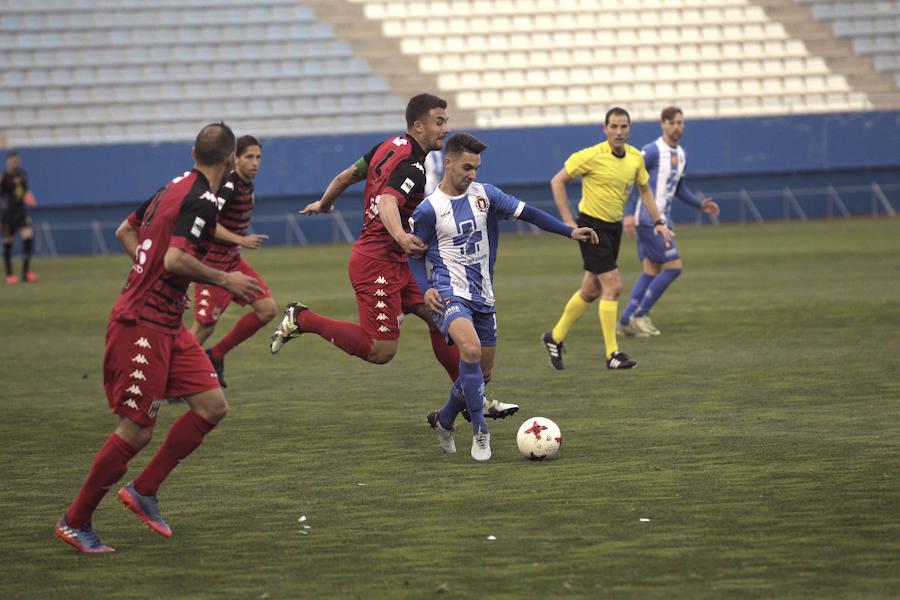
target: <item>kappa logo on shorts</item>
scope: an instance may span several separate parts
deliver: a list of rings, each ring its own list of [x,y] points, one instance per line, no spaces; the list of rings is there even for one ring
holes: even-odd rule
[[[205,309],[200,309],[198,312],[199,315],[202,316],[206,316],[206,314],[207,314]]]
[[[135,384],[134,384],[125,390],[128,394],[132,394],[138,396],[142,396],[142,394],[141,390],[139,386]]]
[[[375,308],[387,308],[387,305],[382,301],[380,300],[376,303]]]
[[[388,320],[389,318],[384,312],[380,313],[376,316],[376,320],[385,321],[383,320]]]
[[[144,348],[150,348],[152,347],[148,340],[144,337],[141,337],[133,344]]]
[[[383,297],[387,296],[383,289],[379,289],[374,292],[374,295],[379,297]]]
[[[131,378],[136,379],[142,380],[146,381],[146,377],[143,372],[139,369],[135,369],[130,375]]]
[[[389,328],[384,325],[381,325],[378,330],[378,331],[383,333],[392,331]]]
[[[138,406],[134,399],[128,399],[123,403],[127,406],[133,409],[134,410],[138,410]]]
[[[209,290],[203,289],[200,293],[201,296],[209,296],[210,294]]]
[[[146,365],[150,363],[149,362],[143,354],[139,353],[132,358],[132,362],[133,362]]]
[[[203,306],[208,306],[209,304],[207,300],[202,298],[198,304],[198,305]]]

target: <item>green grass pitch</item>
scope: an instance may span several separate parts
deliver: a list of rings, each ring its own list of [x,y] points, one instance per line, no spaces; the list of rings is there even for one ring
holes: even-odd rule
[[[109,493],[95,515],[94,526],[115,554],[87,556],[53,538],[53,526],[75,495],[97,450],[115,425],[103,393],[101,368],[106,318],[130,266],[125,254],[34,261],[39,284],[0,287],[0,524],[0,598],[176,598],[207,599],[380,598],[896,598],[900,593],[900,220],[866,219],[679,228],[677,239],[686,270],[652,311],[661,337],[621,341],[622,348],[640,363],[634,372],[607,371],[595,304],[567,338],[566,372],[553,372],[538,337],[552,325],[582,277],[576,244],[548,234],[503,237],[496,272],[500,342],[491,392],[523,408],[513,419],[491,422],[494,459],[483,465],[470,459],[467,423],[458,420],[457,455],[441,455],[424,415],[444,402],[450,381],[433,358],[424,324],[412,317],[405,322],[398,355],[389,365],[371,365],[347,356],[317,336],[303,336],[272,357],[267,348],[274,323],[226,356],[230,415],[162,486],[159,502],[175,536],[164,540],[145,527]],[[266,279],[280,307],[295,298],[332,317],[356,320],[355,303],[346,273],[349,245],[247,250],[246,257]],[[523,418],[540,415],[557,421],[565,438],[557,460],[530,464],[516,451],[515,433]],[[122,484],[138,474],[183,408],[165,406],[153,442],[133,460]],[[624,239],[621,262],[624,284],[620,312],[639,271],[632,238]],[[245,310],[231,307],[213,337],[220,338]]]

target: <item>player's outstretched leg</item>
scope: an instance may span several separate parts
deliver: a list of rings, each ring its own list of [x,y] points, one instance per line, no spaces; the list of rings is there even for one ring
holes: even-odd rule
[[[67,524],[65,515],[64,514],[55,527],[55,536],[84,553],[92,553],[115,552],[114,548],[104,545],[97,534],[93,529],[91,523],[87,523],[80,528],[75,528],[71,527]]]
[[[272,354],[278,353],[284,344],[288,341],[302,334],[303,332],[297,323],[297,315],[301,312],[309,308],[303,304],[298,302],[291,302],[286,308],[284,312],[284,317],[272,336],[270,349]]]
[[[165,537],[171,537],[172,533],[171,529],[162,519],[156,496],[145,496],[140,494],[135,490],[133,481],[129,483],[118,492],[119,501],[138,516],[152,530]]]

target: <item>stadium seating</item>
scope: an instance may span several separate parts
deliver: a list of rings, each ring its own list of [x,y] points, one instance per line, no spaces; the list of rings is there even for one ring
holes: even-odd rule
[[[251,3],[234,0],[126,0],[118,3],[111,0],[0,0],[0,120],[7,145],[81,144],[181,140],[204,123],[222,118],[240,131],[263,135],[307,135],[392,129],[401,125],[404,99],[392,94],[387,82],[373,72],[327,24],[317,20],[313,10],[292,0],[268,0]]]
[[[860,54],[871,56],[876,69],[883,72],[893,73],[898,87],[900,87],[900,0],[861,0],[851,1],[821,0],[797,0],[798,3],[810,5],[816,18],[830,23],[836,35],[851,40],[855,51]]]
[[[311,6],[287,0],[0,0],[0,133],[7,145],[82,144],[180,139],[208,120],[224,119],[240,130],[264,135],[303,135],[396,129],[402,125],[403,97],[338,35],[342,24],[323,23]],[[661,105],[677,102],[692,117],[721,117],[871,109],[870,99],[815,55],[750,0],[402,0],[336,0],[360,5],[363,12],[403,54],[417,59],[421,73],[435,77],[441,94],[451,99],[455,109],[474,115],[476,126],[496,127],[593,122],[612,104],[627,106],[636,120],[656,119]],[[857,53],[872,55],[877,69],[900,74],[900,0],[795,0],[811,6],[816,17],[833,23],[836,34],[852,37]]]
[[[638,4],[612,0],[576,0],[568,3],[554,0],[352,0],[363,3],[366,17],[380,22],[385,36],[402,38],[401,47],[406,54],[418,55],[421,70],[436,74],[443,93],[455,93],[458,107],[475,112],[478,126],[493,127],[592,122],[613,103],[628,107],[635,119],[656,119],[663,104],[678,103],[693,117],[707,117],[869,109],[868,97],[851,89],[844,77],[830,72],[824,60],[810,55],[802,42],[790,38],[781,24],[769,21],[763,9],[743,0],[647,0]]]

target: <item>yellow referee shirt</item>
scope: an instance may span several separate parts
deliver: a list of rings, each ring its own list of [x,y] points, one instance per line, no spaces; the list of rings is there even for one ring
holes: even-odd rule
[[[622,220],[626,201],[635,182],[642,186],[648,182],[649,176],[640,150],[627,144],[625,146],[625,156],[621,158],[614,156],[607,141],[574,153],[566,161],[564,165],[567,173],[573,178],[582,177],[582,198],[578,206],[579,211],[592,217],[614,223]]]

